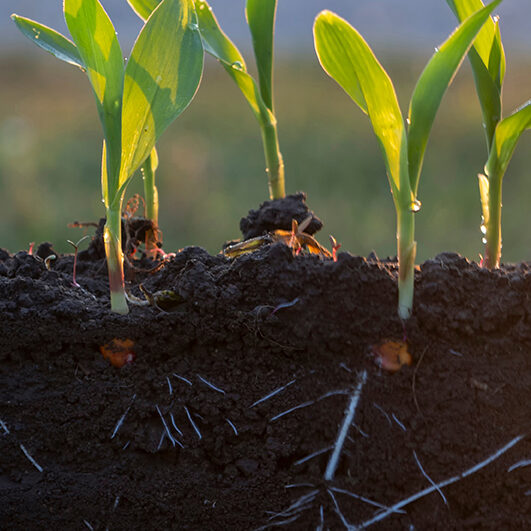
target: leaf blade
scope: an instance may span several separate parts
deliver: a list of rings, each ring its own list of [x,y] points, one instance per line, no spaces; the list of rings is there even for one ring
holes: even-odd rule
[[[358,32],[346,21],[337,15],[328,11],[323,11],[317,17],[314,26],[315,47],[320,62],[324,69],[369,116],[375,133],[384,152],[390,184],[396,201],[400,201],[401,207],[406,208],[411,204],[411,197],[407,167],[407,144],[404,123],[393,85],[389,77],[374,55],[370,48]]]
[[[124,97],[122,117],[122,164],[120,172],[120,185],[122,189],[134,172],[149,155],[161,134],[176,117],[183,112],[195,95],[200,82],[203,66],[203,50],[197,26],[192,0],[163,0],[150,16],[138,37],[126,67],[124,86]]]
[[[218,60],[239,88],[253,111],[259,123],[269,123],[276,120],[264,101],[259,88],[254,79],[247,71],[247,67],[244,58],[238,49],[222,30],[209,4],[204,0],[195,0],[196,9],[204,50]]]
[[[466,19],[438,49],[427,64],[416,85],[410,103],[409,111],[408,154],[411,187],[416,195],[426,147],[429,135],[435,116],[445,92],[478,33],[492,11],[502,0],[496,0],[490,4]]]
[[[78,67],[83,70],[87,69],[74,43],[55,30],[28,18],[14,14],[10,16],[20,31],[29,39],[39,47],[63,61]]]
[[[98,0],[64,0],[64,14],[67,25],[83,61],[95,95],[101,122],[103,126],[107,152],[107,166],[109,187],[113,188],[117,187],[120,162],[121,140],[121,111],[124,69],[123,57],[112,22]]]
[[[161,0],[127,0],[131,7],[139,17],[145,21],[156,7],[157,7]]]
[[[246,7],[246,17],[251,32],[259,79],[260,92],[266,106],[273,112],[273,94],[272,90],[274,29],[277,4],[277,0],[247,0]]]
[[[502,177],[506,170],[519,139],[524,131],[531,129],[531,100],[528,100],[524,105],[498,123],[493,140],[493,144],[485,170],[489,178],[495,175]]]

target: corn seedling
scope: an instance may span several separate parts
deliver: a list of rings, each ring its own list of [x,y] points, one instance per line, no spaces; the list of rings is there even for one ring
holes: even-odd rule
[[[268,175],[270,199],[284,198],[285,194],[284,167],[282,155],[279,149],[277,122],[274,112],[273,91],[272,83],[274,27],[276,12],[277,0],[246,0],[246,17],[251,33],[258,74],[258,84],[248,72],[245,61],[241,53],[220,27],[210,5],[204,0],[194,0],[204,49],[219,61],[240,89],[250,106],[260,126],[266,162],[266,171]],[[145,21],[161,0],[127,0],[136,13]]]
[[[167,127],[189,104],[196,92],[202,75],[203,50],[192,0],[163,0],[146,22],[139,34],[126,65],[112,23],[99,0],[64,0],[64,14],[73,42],[54,30],[29,19],[15,15],[11,16],[22,33],[42,48],[62,60],[81,68],[88,76],[93,89],[104,134],[101,175],[103,201],[106,208],[106,220],[104,238],[108,267],[112,311],[124,314],[128,312],[124,288],[123,257],[121,238],[121,210],[125,190],[134,173],[152,154],[156,141]]]
[[[501,232],[502,184],[503,178],[517,143],[522,133],[531,127],[531,99],[506,118],[502,119],[502,90],[506,66],[505,55],[501,39],[498,16],[488,20],[479,33],[468,55],[473,71],[477,93],[481,108],[488,155],[483,174],[478,174],[482,214],[481,229],[485,246],[485,256],[482,264],[489,268],[498,268],[500,264],[502,243]],[[483,7],[482,0],[446,0],[450,7],[459,20],[463,20],[475,11]]]
[[[82,287],[77,283],[76,278],[77,261],[79,249],[80,244],[85,240],[89,238],[88,234],[79,240],[75,243],[71,240],[67,240],[67,241],[74,249],[74,255],[73,272],[72,285],[75,287]]]
[[[502,1],[496,0],[466,19],[443,44],[438,47],[418,80],[410,102],[406,129],[391,80],[361,35],[346,21],[330,11],[323,11],[317,16],[314,26],[314,37],[316,52],[323,69],[337,82],[369,118],[383,152],[389,182],[397,215],[397,239],[399,270],[398,286],[399,290],[398,314],[403,319],[409,318],[412,310],[414,286],[414,265],[417,245],[414,239],[414,215],[420,208],[417,193],[425,150],[432,125],[443,96],[476,36],[494,8]]]

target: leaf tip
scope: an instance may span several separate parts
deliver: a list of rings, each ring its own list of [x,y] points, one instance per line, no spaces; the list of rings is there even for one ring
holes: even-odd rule
[[[14,13],[10,15],[11,20],[15,21],[16,23],[16,20],[20,17],[16,14]]]

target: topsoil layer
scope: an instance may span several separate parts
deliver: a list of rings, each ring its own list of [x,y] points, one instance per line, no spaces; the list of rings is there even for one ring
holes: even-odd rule
[[[531,263],[520,263],[491,273],[454,254],[442,254],[417,268],[414,314],[404,330],[396,314],[396,262],[340,254],[337,262],[298,255],[280,242],[234,260],[211,255],[196,247],[182,250],[158,272],[129,274],[135,295],[143,297],[136,287],[141,281],[150,293],[169,288],[181,300],[168,313],[152,306],[133,306],[126,317],[109,312],[105,259],[92,249],[80,255],[76,288],[72,284],[73,256],[60,256],[48,269],[26,251],[12,255],[0,250],[0,529],[126,529],[252,530],[261,528],[337,530],[364,524],[394,504],[449,478],[454,482],[428,494],[375,522],[373,529],[531,529]],[[378,367],[370,346],[386,339],[402,339],[405,332],[414,363],[393,374]],[[120,369],[112,366],[99,349],[114,338],[133,341],[134,360]],[[333,478],[324,480],[342,426],[346,434]],[[361,390],[352,423],[344,422],[357,385]]]

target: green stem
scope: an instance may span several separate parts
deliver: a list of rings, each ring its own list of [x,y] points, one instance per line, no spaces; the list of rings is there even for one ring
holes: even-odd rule
[[[116,208],[106,208],[106,223],[104,229],[104,241],[107,260],[109,279],[111,306],[111,311],[121,314],[127,314],[129,310],[127,305],[124,286],[123,257],[121,242],[121,200]]]
[[[502,242],[501,235],[501,221],[502,199],[502,178],[495,173],[492,177],[489,176],[488,214],[488,221],[486,225],[486,241],[487,239],[486,247],[485,266],[490,269],[499,268],[501,256],[501,246]]]
[[[408,206],[397,210],[397,240],[399,269],[398,292],[399,290],[398,313],[402,320],[407,320],[411,315],[413,305],[414,287],[414,270],[416,254],[416,243],[414,240],[414,234],[415,228],[414,219],[415,213],[411,211],[409,204]]]
[[[285,197],[284,165],[282,155],[279,149],[277,126],[276,120],[272,119],[267,122],[261,124],[261,129],[268,176],[270,199],[279,199]]]
[[[158,191],[155,182],[155,173],[158,166],[158,156],[154,147],[150,155],[142,165],[141,170],[143,176],[144,186],[144,196],[146,204],[146,217],[153,222],[153,229],[148,231],[147,230],[145,243],[147,255],[154,259],[158,250],[158,220],[159,208]]]
[[[152,153],[141,166],[141,170],[144,184],[144,196],[146,204],[146,215],[148,219],[152,220],[154,224],[158,226],[158,214],[159,210],[158,191],[155,182],[155,172],[158,161],[154,160],[153,151]]]

